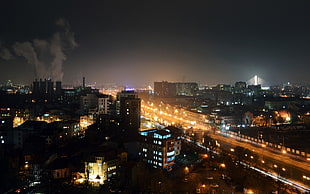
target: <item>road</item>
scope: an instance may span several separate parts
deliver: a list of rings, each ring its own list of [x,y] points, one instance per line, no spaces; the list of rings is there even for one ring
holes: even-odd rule
[[[264,164],[264,168],[268,170],[271,173],[276,173],[280,174],[284,177],[286,177],[293,180],[299,184],[304,185],[310,185],[310,161],[297,160],[289,154],[280,152],[273,150],[255,142],[251,142],[248,140],[244,140],[239,137],[234,136],[221,133],[219,131],[215,131],[214,127],[210,122],[209,124],[208,116],[178,108],[165,104],[161,103],[157,105],[150,102],[142,102],[142,113],[145,117],[157,122],[161,123],[165,125],[178,125],[182,126],[184,130],[192,129],[206,133],[214,139],[223,144],[233,147],[239,146],[252,151],[259,155],[262,162],[263,163],[258,166],[262,167]],[[282,169],[285,169],[285,172],[281,172]]]

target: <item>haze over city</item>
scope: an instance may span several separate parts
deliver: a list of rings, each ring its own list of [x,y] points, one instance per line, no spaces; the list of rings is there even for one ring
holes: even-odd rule
[[[83,75],[87,77],[88,84],[108,84],[112,83],[134,87],[152,85],[153,81],[196,81],[202,84],[233,83],[240,80],[247,81],[257,74],[265,81],[265,85],[279,84],[289,81],[296,83],[309,83],[310,79],[306,72],[310,71],[309,60],[310,31],[308,5],[306,1],[289,2],[283,1],[167,1],[62,1],[6,1],[1,4],[0,61],[1,68],[0,77],[2,82],[9,79],[15,82],[31,83],[35,78],[49,78],[62,81],[66,84],[81,85]]]
[[[250,194],[268,193],[279,194],[310,194],[310,79],[309,73],[310,17],[308,1],[220,0],[188,1],[136,0],[127,1],[117,0],[94,0],[88,1],[74,0],[31,0],[25,1],[11,0],[0,3],[0,193],[50,193],[98,194],[103,193],[177,193]]]

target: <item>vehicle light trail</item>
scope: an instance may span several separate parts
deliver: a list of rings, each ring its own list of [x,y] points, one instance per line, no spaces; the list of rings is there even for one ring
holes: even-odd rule
[[[304,192],[310,192],[310,188],[300,184],[299,183],[285,178],[281,176],[271,172],[268,172],[245,163],[241,161],[239,161],[240,164],[244,166],[262,174],[268,176],[281,182],[297,189]],[[218,152],[211,150],[205,146],[202,145],[202,144],[195,142],[192,140],[188,138],[184,137],[181,138],[200,147],[201,148],[205,149],[208,151],[210,151],[216,154],[220,154]]]

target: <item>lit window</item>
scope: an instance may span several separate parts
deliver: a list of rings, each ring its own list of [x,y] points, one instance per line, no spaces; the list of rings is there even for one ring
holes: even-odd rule
[[[171,156],[175,154],[175,152],[173,151],[170,152],[169,153],[168,151],[167,156]]]
[[[170,158],[167,159],[168,162],[173,161],[175,157],[172,157]]]

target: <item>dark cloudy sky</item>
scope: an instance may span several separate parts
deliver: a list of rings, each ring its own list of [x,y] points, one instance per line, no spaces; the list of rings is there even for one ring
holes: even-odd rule
[[[305,1],[243,0],[205,0],[201,1],[183,0],[143,0],[139,1],[131,0],[111,0],[39,1],[25,1],[10,0],[0,2],[0,63],[1,67],[0,78],[1,83],[9,78],[15,82],[31,83],[35,78],[53,77],[69,84],[80,84],[84,75],[88,84],[94,83],[98,85],[114,83],[130,86],[152,85],[153,81],[195,81],[205,84],[226,83],[231,84],[239,80],[247,81],[256,74],[263,78],[266,84],[275,84],[289,81],[297,83],[310,83],[310,19],[309,4]]]

